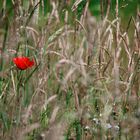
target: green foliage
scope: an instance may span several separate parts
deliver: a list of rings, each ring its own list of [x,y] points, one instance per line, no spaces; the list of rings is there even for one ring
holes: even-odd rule
[[[42,110],[40,117],[40,121],[43,128],[47,128],[48,127],[49,119],[51,108],[49,106],[47,107],[46,108]]]
[[[123,22],[126,20],[127,20],[128,23],[128,17],[133,16],[135,16],[137,11],[137,8],[140,8],[140,4],[138,0],[119,0],[119,13],[121,17],[125,19]],[[93,0],[91,1],[90,2],[89,7],[91,12],[94,16],[99,17],[101,12],[100,9],[100,2],[102,1],[98,0]],[[111,5],[110,10],[111,10],[110,15],[114,17],[115,17],[115,10],[116,0],[112,0],[114,1],[111,0]],[[104,15],[106,14],[106,10],[108,5],[107,1],[105,1],[103,0],[103,9]]]
[[[76,140],[81,140],[82,130],[80,122],[77,120],[74,122],[74,125],[76,133]]]
[[[100,16],[100,0],[92,0],[91,2],[90,0],[89,7],[89,8],[92,14],[97,17]]]
[[[1,109],[0,116],[0,120],[2,123],[3,127],[3,131],[8,131],[10,128],[11,123],[6,112],[3,112]]]
[[[71,89],[69,89],[66,94],[66,106],[69,107],[70,105],[73,94]]]
[[[77,11],[77,15],[76,13],[78,19],[80,19],[81,16],[86,5],[87,1],[88,0],[82,0],[78,5]]]

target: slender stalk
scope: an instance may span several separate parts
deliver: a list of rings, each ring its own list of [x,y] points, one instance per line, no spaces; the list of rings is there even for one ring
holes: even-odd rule
[[[116,46],[114,56],[114,73],[115,87],[115,98],[118,97],[119,93],[120,93],[119,86],[119,57],[120,53],[119,42],[119,22],[118,18],[119,20],[118,16],[118,12],[119,4],[118,0],[116,0],[116,20],[117,18],[116,27]]]
[[[110,11],[111,0],[108,0],[107,2],[107,6],[106,19],[107,19],[109,15]]]
[[[103,15],[104,8],[103,10],[103,0],[100,0],[100,7],[101,17],[102,21],[104,16]]]

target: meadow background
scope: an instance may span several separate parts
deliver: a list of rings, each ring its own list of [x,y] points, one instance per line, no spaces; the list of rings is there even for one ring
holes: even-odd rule
[[[0,140],[140,140],[140,4],[139,0],[23,0],[0,0]],[[12,61],[13,58],[18,56],[26,56],[35,60],[35,66],[26,70],[19,70]]]

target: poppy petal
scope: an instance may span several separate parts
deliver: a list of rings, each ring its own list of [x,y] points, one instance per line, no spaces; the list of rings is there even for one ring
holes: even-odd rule
[[[28,68],[33,66],[34,65],[34,61],[29,59],[28,57],[15,57],[17,58],[13,58],[13,62],[16,64],[17,68],[21,69],[19,70],[24,70]]]

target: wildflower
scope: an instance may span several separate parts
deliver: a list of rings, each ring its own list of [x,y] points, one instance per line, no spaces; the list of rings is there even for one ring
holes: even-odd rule
[[[33,66],[34,65],[34,61],[29,59],[28,57],[24,57],[20,56],[22,57],[17,57],[13,58],[13,62],[16,64],[17,68],[21,69],[19,70],[24,70],[28,68]]]

